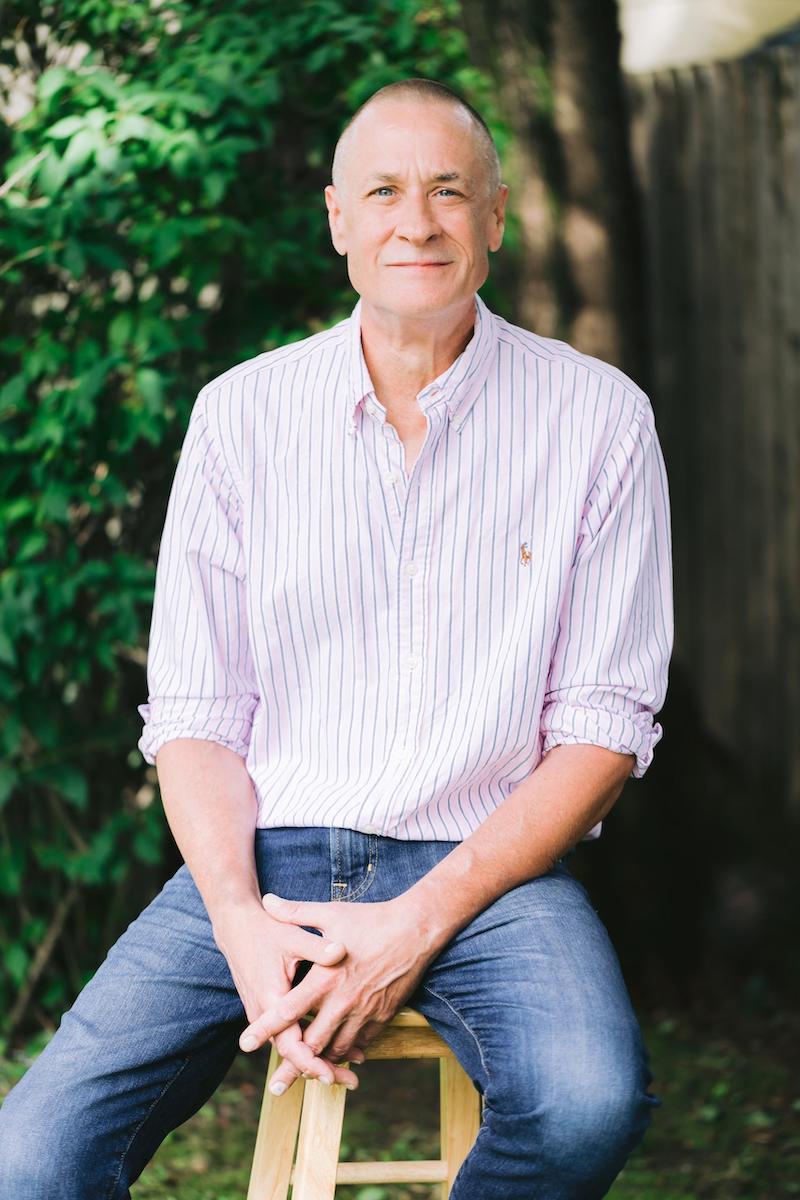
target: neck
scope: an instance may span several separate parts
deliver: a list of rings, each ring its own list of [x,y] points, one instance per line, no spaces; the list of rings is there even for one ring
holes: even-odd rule
[[[400,397],[413,400],[420,391],[448,368],[463,351],[473,334],[476,317],[474,296],[455,309],[449,309],[444,313],[417,318],[407,318],[361,301],[361,339],[365,359],[378,399],[385,403],[384,397]]]

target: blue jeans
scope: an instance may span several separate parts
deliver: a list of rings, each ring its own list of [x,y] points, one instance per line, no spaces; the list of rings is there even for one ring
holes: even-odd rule
[[[604,1196],[647,1127],[658,1098],[649,1093],[648,1058],[614,950],[586,892],[561,859],[552,871],[510,889],[464,927],[432,962],[406,1004],[422,1012],[451,1047],[485,1099],[478,1140],[460,1168],[451,1193],[452,1200],[590,1200]],[[238,1036],[248,1022],[225,959],[216,945],[207,911],[185,863],[120,937],[63,1018],[51,1041],[8,1095],[0,1111],[0,1200],[122,1200],[168,1133],[188,1119],[216,1091],[238,1050]],[[294,900],[385,901],[407,890],[459,843],[447,841],[405,841],[343,828],[287,827],[255,830],[255,854],[260,888]]]

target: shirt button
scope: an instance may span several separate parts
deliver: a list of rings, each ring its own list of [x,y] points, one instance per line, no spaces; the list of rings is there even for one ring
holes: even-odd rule
[[[408,670],[412,670],[419,666],[421,661],[420,657],[416,655],[408,655],[404,660],[403,665]]]
[[[386,484],[392,484],[396,481],[397,477],[395,473],[389,472],[384,476]]]
[[[405,568],[406,574],[412,576],[417,574],[419,569],[418,564],[411,562],[406,564]]]
[[[377,825],[371,824],[366,824],[363,828],[364,832],[371,834],[381,834],[381,827]]]

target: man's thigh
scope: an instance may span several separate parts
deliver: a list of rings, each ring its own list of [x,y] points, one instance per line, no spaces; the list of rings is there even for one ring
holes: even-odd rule
[[[636,1098],[650,1083],[647,1055],[615,951],[587,893],[562,862],[553,871],[508,890],[465,926],[430,965],[409,1003],[423,1012],[446,1039],[495,1113],[552,1112],[562,1119],[571,1110],[595,1121],[614,1120],[615,1107]]]

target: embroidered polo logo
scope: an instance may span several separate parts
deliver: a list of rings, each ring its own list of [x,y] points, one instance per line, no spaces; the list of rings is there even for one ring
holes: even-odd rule
[[[531,554],[525,541],[520,548],[520,561],[522,565],[526,565],[530,564],[531,558]]]

